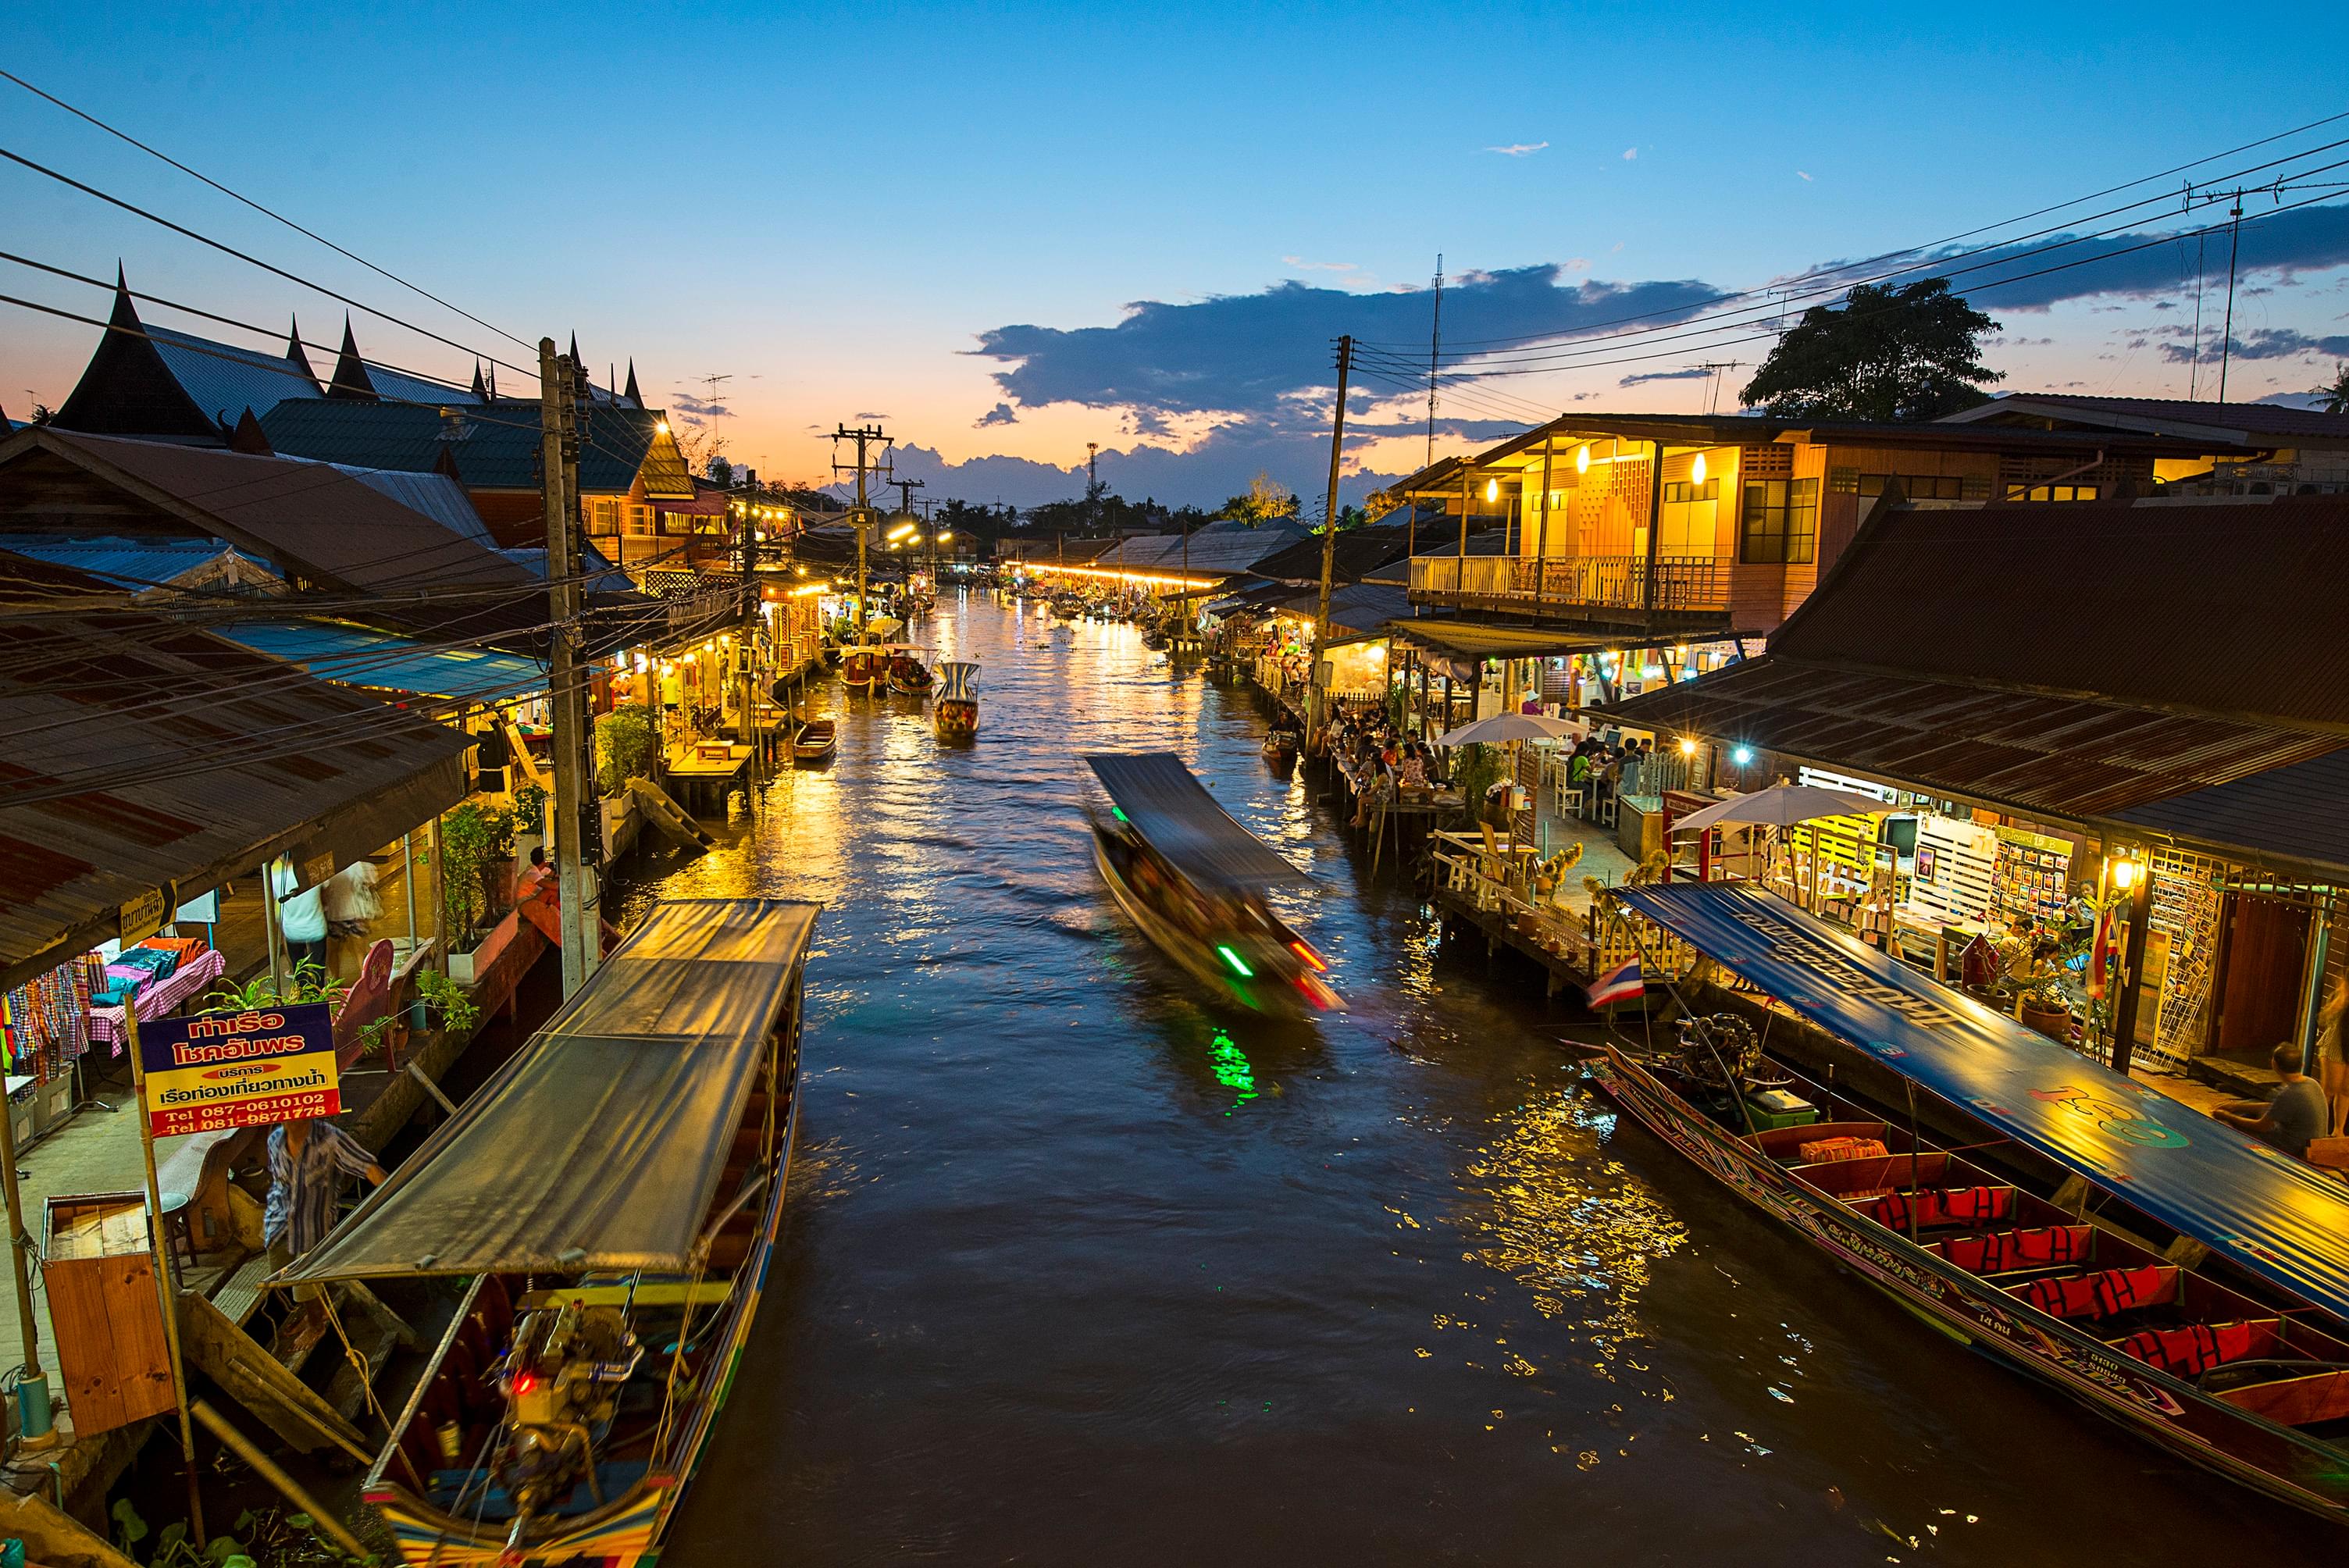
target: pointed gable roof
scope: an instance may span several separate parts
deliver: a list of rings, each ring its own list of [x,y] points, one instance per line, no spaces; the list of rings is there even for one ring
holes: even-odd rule
[[[244,410],[262,412],[288,398],[316,398],[321,394],[295,339],[284,355],[225,344],[141,321],[120,268],[109,325],[79,381],[57,414],[58,428],[97,434],[131,435],[209,444],[220,444]]]
[[[289,315],[289,333],[285,358],[293,366],[296,366],[312,385],[312,395],[316,395],[316,378],[299,335],[298,317]],[[295,392],[286,395],[300,395]]]
[[[491,394],[485,387],[481,364],[477,357],[471,389],[476,399],[485,403],[490,400]]]
[[[368,401],[378,401],[378,395],[369,377],[367,366],[358,352],[350,319],[347,313],[343,341],[332,379],[326,395],[331,398]]]
[[[628,364],[628,371],[623,398],[626,406],[640,409],[645,406],[639,389],[632,357]]]

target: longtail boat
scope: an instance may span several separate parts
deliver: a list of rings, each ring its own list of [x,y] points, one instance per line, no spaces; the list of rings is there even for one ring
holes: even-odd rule
[[[919,655],[919,650],[910,645],[892,647],[886,665],[886,680],[890,690],[900,695],[919,696],[928,692],[935,682],[933,676]]]
[[[795,766],[805,767],[816,766],[831,758],[836,750],[837,736],[835,722],[826,717],[809,721],[802,728],[792,743],[792,756]]]
[[[650,1563],[710,1442],[756,1313],[781,1220],[796,1127],[802,969],[818,906],[771,899],[660,903],[548,1024],[314,1252],[273,1279],[274,1284],[438,1277],[464,1282],[457,1308],[364,1481],[363,1491],[411,1564]]]
[[[1344,1006],[1325,979],[1327,960],[1272,911],[1263,894],[1273,885],[1311,882],[1227,814],[1174,753],[1086,755],[1112,805],[1108,818],[1091,812],[1097,868],[1121,910],[1170,960],[1215,995],[1260,1012],[1302,1017]]]
[[[950,744],[969,743],[975,737],[979,724],[976,681],[979,665],[964,662],[945,662],[940,665],[941,684],[935,701],[933,717],[935,732],[939,741]]]
[[[1624,887],[1615,900],[1736,980],[1682,992],[1735,1010],[1682,1020],[1680,1047],[1663,1053],[1610,1043],[1598,1074],[1611,1096],[1641,1122],[1733,1191],[1930,1323],[2194,1463],[2275,1498],[2349,1523],[2349,1190],[2333,1177],[2052,1041],[1751,885],[1710,882]]]
[[[853,690],[869,693],[878,690],[885,684],[888,651],[885,645],[859,644],[844,649],[842,666],[844,683]]]

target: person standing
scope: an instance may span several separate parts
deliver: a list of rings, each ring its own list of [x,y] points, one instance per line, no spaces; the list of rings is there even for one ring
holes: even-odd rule
[[[273,1273],[284,1270],[320,1244],[334,1227],[341,1182],[346,1177],[362,1177],[372,1185],[380,1185],[387,1174],[371,1153],[330,1121],[314,1119],[280,1123],[270,1132],[266,1145],[266,1163],[270,1180],[264,1215],[264,1238]],[[295,1300],[305,1304],[316,1298],[316,1286],[295,1286]]]

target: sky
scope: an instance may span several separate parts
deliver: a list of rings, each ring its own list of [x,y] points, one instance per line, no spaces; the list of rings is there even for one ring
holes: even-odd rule
[[[2349,5],[2265,6],[2255,38],[2220,37],[2208,7],[2133,6],[629,6],[564,5],[28,6],[10,26],[0,66],[444,301],[436,304],[0,80],[0,146],[285,270],[277,276],[13,163],[0,165],[0,251],[109,284],[119,260],[135,288],[282,335],[336,343],[346,308],[370,357],[462,383],[489,357],[505,386],[529,380],[540,335],[576,341],[595,375],[633,361],[647,397],[769,479],[829,480],[836,427],[879,423],[926,496],[1028,505],[1080,493],[1089,441],[1104,481],[1130,499],[1214,505],[1261,470],[1317,500],[1326,482],[1337,336],[1368,345],[1350,397],[1345,500],[1425,460],[1432,277],[1442,256],[1447,376],[1438,397],[1435,452],[1464,450],[1563,411],[1727,411],[1783,317],[1875,271],[1944,272],[2000,325],[1983,355],[2008,389],[2214,397],[2230,248],[2226,203],[2186,205],[2189,191],[2282,181],[2243,202],[2227,393],[2236,400],[2304,394],[2349,357],[2349,117],[2225,158],[2230,150],[2349,112]],[[89,325],[0,304],[0,410],[62,401],[98,336]],[[102,318],[106,290],[9,261],[0,295]],[[245,344],[265,336],[148,304],[147,319]],[[1876,268],[1809,275],[1897,252]]]

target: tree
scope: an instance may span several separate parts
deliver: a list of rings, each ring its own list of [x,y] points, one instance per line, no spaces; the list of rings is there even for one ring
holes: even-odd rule
[[[2337,363],[2333,382],[2311,389],[2311,394],[2321,400],[2321,411],[2336,415],[2349,414],[2349,364]],[[35,419],[39,422],[37,412]]]
[[[730,461],[722,455],[713,453],[709,459],[706,470],[710,482],[721,488],[730,488],[734,481],[734,471]]]
[[[1949,290],[1948,280],[1933,277],[1894,288],[1859,284],[1849,290],[1842,309],[1812,306],[1783,337],[1740,394],[1743,403],[1780,418],[1844,419],[1880,422],[1931,420],[1989,400],[1982,386],[2003,378],[1979,362],[1977,339],[2000,325]]]
[[[1238,521],[1250,528],[1295,514],[1299,508],[1299,498],[1285,486],[1269,477],[1268,471],[1260,470],[1244,493],[1228,498],[1214,515],[1218,520]]]

